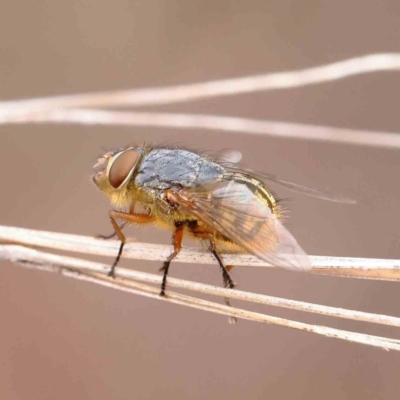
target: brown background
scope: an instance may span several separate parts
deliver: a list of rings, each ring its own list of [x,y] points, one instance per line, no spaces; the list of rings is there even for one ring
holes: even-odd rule
[[[400,360],[397,354],[281,328],[242,321],[232,328],[224,317],[170,305],[45,273],[26,270],[3,262],[0,284],[0,399],[264,399],[398,399]],[[372,52],[400,52],[400,4],[395,1],[132,1],[41,1],[2,1],[0,17],[0,66],[1,98],[10,99],[116,89],[177,84],[310,67]],[[399,258],[398,211],[400,191],[398,183],[399,151],[216,132],[157,129],[37,125],[33,126],[1,126],[0,142],[1,198],[1,224],[90,235],[110,232],[107,214],[110,205],[89,181],[92,166],[103,148],[146,142],[179,144],[213,150],[232,148],[241,150],[247,166],[275,173],[286,179],[356,197],[358,206],[337,205],[279,191],[282,196],[292,198],[290,229],[309,254]],[[300,89],[241,96],[156,108],[160,110],[228,115],[376,130],[400,131],[399,110],[399,73],[378,73]],[[238,267],[233,274],[241,289],[329,305],[399,316],[400,284],[394,283],[358,281]],[[267,308],[273,314],[341,328],[398,337],[396,330]],[[217,266],[200,267],[177,264],[170,269],[173,276],[219,284],[221,279]],[[164,232],[145,229],[131,234],[142,240],[168,244],[169,236]],[[130,262],[124,264],[155,273],[160,263]]]

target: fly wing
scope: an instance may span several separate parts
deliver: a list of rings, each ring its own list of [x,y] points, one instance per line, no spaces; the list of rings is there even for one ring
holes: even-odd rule
[[[288,181],[279,178],[271,174],[261,173],[250,170],[230,163],[231,164],[226,164],[226,169],[234,173],[242,173],[256,177],[262,181],[266,181],[283,187],[291,191],[295,192],[312,197],[318,198],[323,200],[346,204],[354,204],[358,203],[355,200],[341,196],[336,195],[312,188]]]
[[[311,266],[309,258],[299,245],[295,239],[272,212],[266,200],[243,183],[232,180],[222,180],[217,183],[196,190],[190,189],[180,190],[179,195],[183,200],[180,204],[187,212],[191,213],[225,237],[261,259],[273,265],[295,270],[309,270]]]

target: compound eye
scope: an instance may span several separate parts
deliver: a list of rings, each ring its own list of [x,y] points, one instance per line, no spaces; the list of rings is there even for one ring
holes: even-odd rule
[[[140,153],[134,149],[129,149],[117,155],[112,164],[109,171],[108,176],[109,181],[111,186],[116,189],[120,187],[131,175],[139,158]]]

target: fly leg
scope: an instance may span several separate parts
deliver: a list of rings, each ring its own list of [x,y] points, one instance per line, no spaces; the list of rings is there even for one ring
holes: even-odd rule
[[[96,236],[96,238],[102,239],[104,240],[108,240],[113,238],[117,236],[117,234],[115,230],[113,230],[115,231],[108,235],[101,235],[101,234]],[[120,231],[121,230],[127,225],[127,222],[123,222],[119,227]]]
[[[230,266],[225,266],[222,260],[222,259],[218,253],[215,249],[215,245],[214,241],[210,238],[210,250],[213,255],[216,259],[220,267],[222,272],[223,282],[224,287],[227,288],[234,289],[235,285],[229,273],[229,271],[234,267]],[[236,317],[229,317],[229,322],[232,324],[236,323],[237,321]],[[229,298],[225,297],[225,303],[227,306],[231,306]]]
[[[117,236],[117,234],[115,230],[113,230],[115,231],[108,235],[97,235],[96,238],[107,240],[111,239]],[[134,213],[135,201],[131,204],[129,214],[133,215]],[[119,227],[120,231],[121,230],[126,226],[128,222],[126,221],[124,221]]]
[[[122,254],[123,248],[126,242],[126,238],[122,231],[120,226],[116,223],[116,218],[122,219],[124,222],[124,224],[129,223],[136,223],[140,224],[149,223],[154,221],[154,217],[150,215],[146,214],[131,214],[122,212],[114,211],[110,211],[109,216],[112,225],[114,229],[116,234],[121,242],[119,250],[116,258],[109,272],[108,271],[108,276],[113,277],[115,276],[115,269],[119,261]]]
[[[224,287],[226,287],[232,289],[236,286],[232,279],[229,273],[229,271],[231,268],[231,266],[225,266],[220,256],[212,246],[211,248],[211,252],[218,262],[221,268],[222,272]]]
[[[204,240],[208,242],[210,252],[211,252],[217,261],[220,267],[222,272],[223,282],[223,287],[232,289],[236,286],[228,272],[234,267],[230,266],[225,266],[220,255],[216,250],[214,241],[213,236],[210,232],[205,231],[198,225],[197,221],[188,221],[187,225],[192,234],[199,239]],[[233,324],[237,322],[237,319],[234,317],[229,317],[229,322]],[[231,306],[229,298],[225,297],[225,303],[227,306]]]
[[[184,224],[183,222],[175,222],[176,229],[173,235],[173,240],[174,252],[170,254],[166,261],[164,262],[163,267],[159,270],[164,273],[163,275],[161,287],[160,296],[165,296],[166,283],[169,267],[172,260],[180,253],[183,236],[183,232]]]

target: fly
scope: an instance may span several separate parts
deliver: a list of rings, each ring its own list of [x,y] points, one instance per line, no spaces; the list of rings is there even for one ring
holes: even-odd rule
[[[98,171],[93,177],[93,181],[108,198],[116,209],[109,212],[109,217],[115,233],[105,238],[117,236],[121,243],[118,254],[109,272],[109,276],[114,276],[115,269],[120,259],[126,239],[122,230],[126,224],[154,224],[169,228],[172,232],[173,251],[165,261],[161,269],[163,273],[160,295],[164,297],[170,263],[181,251],[183,236],[188,235],[205,243],[221,268],[224,286],[232,289],[235,285],[229,272],[232,267],[224,264],[221,253],[239,253],[248,252],[273,265],[299,271],[307,271],[312,267],[309,258],[291,234],[282,223],[283,209],[265,182],[274,182],[297,192],[334,201],[352,203],[344,199],[336,198],[315,190],[275,178],[271,175],[259,174],[232,164],[215,161],[195,152],[177,148],[153,147],[129,147],[115,152],[109,152],[100,158],[94,168]],[[137,204],[141,205],[144,212],[137,213],[134,208]],[[125,213],[122,209],[130,210]]]

